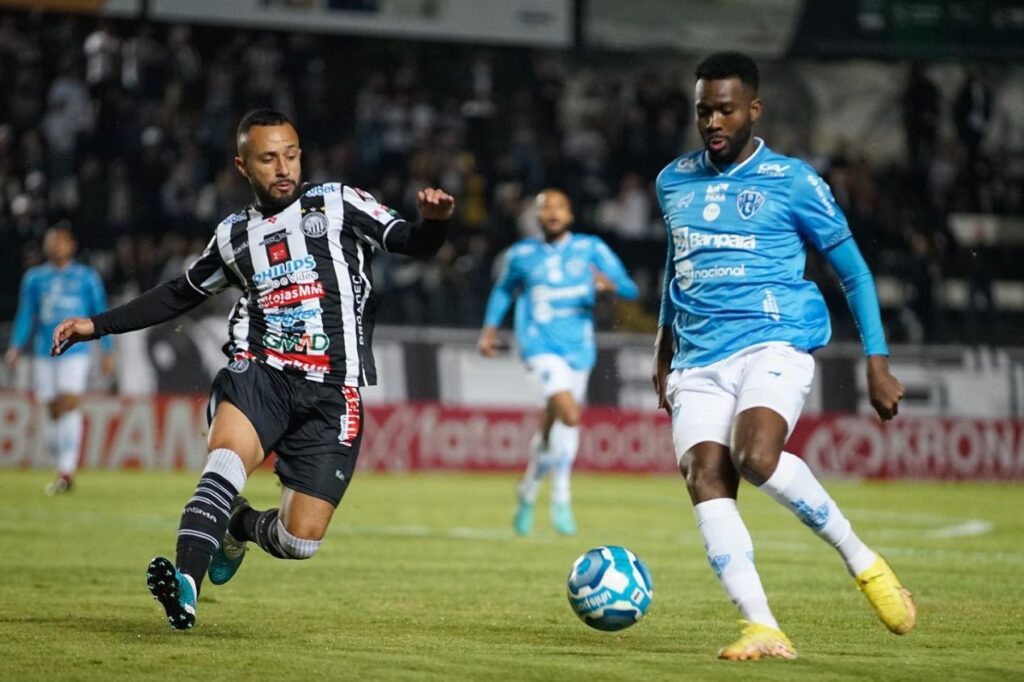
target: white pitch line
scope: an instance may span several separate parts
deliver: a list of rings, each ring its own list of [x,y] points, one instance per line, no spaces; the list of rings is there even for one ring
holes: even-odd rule
[[[925,533],[925,537],[941,539],[976,536],[986,534],[992,531],[995,526],[990,522],[978,519],[970,519],[962,523],[935,529]]]

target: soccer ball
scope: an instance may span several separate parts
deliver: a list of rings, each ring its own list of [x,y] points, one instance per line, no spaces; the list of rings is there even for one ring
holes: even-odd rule
[[[585,623],[593,628],[605,631],[616,631],[629,627],[639,621],[649,609],[653,596],[653,585],[650,572],[642,561],[628,549],[618,546],[601,546],[590,550],[576,559],[567,580],[568,600],[576,615]]]

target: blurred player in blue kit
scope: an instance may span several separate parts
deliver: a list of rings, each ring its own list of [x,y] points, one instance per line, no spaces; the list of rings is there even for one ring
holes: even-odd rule
[[[86,386],[90,368],[89,347],[81,346],[58,358],[50,358],[50,346],[54,328],[66,317],[93,315],[106,309],[106,294],[100,278],[94,269],[74,261],[76,243],[67,224],[59,224],[47,230],[42,247],[49,261],[27,270],[21,283],[19,301],[6,360],[12,368],[16,367],[24,350],[32,355],[32,386],[37,402],[46,405],[50,421],[46,428],[46,443],[57,468],[57,476],[44,490],[50,495],[70,491],[77,468],[83,430],[83,417],[79,407]],[[107,376],[113,373],[112,339],[103,340],[102,370]]]
[[[551,518],[555,532],[569,536],[577,531],[571,507],[570,473],[579,445],[580,406],[585,396],[588,378],[596,359],[593,323],[593,309],[597,293],[613,294],[626,299],[635,299],[639,291],[619,259],[599,237],[570,232],[574,217],[569,197],[560,189],[546,189],[536,196],[537,215],[544,239],[527,238],[510,247],[503,269],[488,300],[478,348],[484,356],[493,357],[498,349],[498,328],[515,299],[515,332],[521,354],[529,371],[542,388],[546,406],[540,431],[533,438],[528,466],[518,488],[514,528],[519,536],[530,533],[539,484],[548,474],[552,473]]]
[[[773,152],[751,131],[762,112],[757,65],[739,53],[717,53],[706,58],[696,69],[696,123],[705,147],[673,160],[657,178],[657,194],[669,235],[663,296],[655,350],[653,379],[660,406],[670,412],[675,453],[687,485],[711,567],[746,622],[740,638],[718,652],[722,659],[795,658],[795,649],[774,618],[755,566],[752,541],[735,502],[741,477],[774,498],[835,549],[884,624],[895,634],[906,634],[917,620],[914,603],[887,562],[860,540],[839,508],[801,458],[782,450],[797,422],[814,375],[813,351],[827,344],[831,334],[829,313],[818,287],[803,278],[808,243],[822,253],[837,273],[860,333],[867,361],[867,387],[871,403],[883,421],[894,417],[904,389],[888,370],[888,355],[873,278],[827,185],[804,161]]]

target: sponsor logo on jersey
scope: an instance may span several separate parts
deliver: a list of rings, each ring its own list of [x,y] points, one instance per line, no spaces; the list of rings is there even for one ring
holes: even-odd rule
[[[699,249],[731,249],[754,250],[757,246],[756,236],[730,233],[714,233],[700,232],[685,226],[672,228],[671,232],[673,240],[675,258],[685,258],[693,251]]]
[[[677,162],[675,169],[677,172],[684,173],[692,173],[698,168],[698,162],[696,157],[690,157],[688,158],[684,158]]]
[[[257,304],[263,309],[273,309],[297,304],[307,300],[323,298],[326,293],[321,282],[312,282],[292,285],[266,293],[257,299]]]
[[[737,210],[740,216],[744,220],[748,220],[752,217],[763,207],[766,202],[766,198],[763,193],[755,189],[744,189],[737,197]]]
[[[301,308],[282,312],[278,312],[266,313],[264,317],[269,324],[279,325],[283,327],[290,327],[295,325],[299,322],[319,319],[322,313],[321,309],[313,308]]]
[[[314,186],[307,190],[303,195],[307,197],[316,197],[323,196],[330,193],[335,193],[340,191],[340,183],[325,183],[323,184]]]
[[[758,166],[755,172],[756,175],[765,175],[773,177],[784,177],[786,173],[789,169],[791,165],[778,163],[769,162],[767,163],[763,163]]]
[[[351,447],[359,436],[361,423],[360,396],[357,388],[349,386],[344,386],[343,391],[345,402],[345,410],[340,416],[339,433],[338,440],[341,445]]]
[[[711,222],[717,219],[721,213],[721,206],[717,203],[710,203],[705,206],[702,212],[702,216],[705,221]]]
[[[290,252],[287,241],[287,230],[281,230],[264,236],[262,243],[265,247],[269,262],[273,265],[281,264],[291,259]]]
[[[831,217],[835,217],[836,211],[832,201],[826,192],[827,184],[814,174],[807,174],[807,180],[814,190],[826,213]]]
[[[302,258],[290,260],[286,262],[278,264],[254,274],[252,279],[255,284],[259,285],[270,279],[281,277],[287,274],[313,270],[316,266],[315,258],[311,255],[307,255]]]
[[[725,182],[721,183],[712,183],[707,185],[705,195],[705,202],[723,202],[727,199],[725,193],[730,185],[730,183]]]
[[[231,225],[248,219],[248,211],[241,211],[243,212],[236,213],[229,216],[221,222],[226,225]]]
[[[285,353],[269,348],[265,349],[266,357],[283,366],[289,366],[307,372],[330,373],[330,359],[328,355],[309,355]]]
[[[305,236],[312,238],[320,238],[327,234],[328,228],[328,218],[322,212],[316,211],[312,211],[303,216],[300,222],[300,229]]]
[[[232,254],[233,256],[237,256],[247,250],[249,245],[247,239],[241,242],[238,246],[233,249]]]
[[[565,268],[570,277],[577,278],[583,275],[586,270],[587,263],[583,259],[577,258],[570,258],[567,262]]]
[[[319,333],[292,334],[272,332],[266,332],[263,337],[263,343],[266,348],[286,352],[300,352],[304,353],[325,351],[330,345],[330,338],[325,334]]]
[[[680,289],[685,290],[689,288],[696,282],[706,280],[729,278],[746,278],[745,264],[734,266],[713,266],[706,268],[695,268],[690,260],[683,260],[676,263],[676,278]]]
[[[683,209],[689,208],[695,196],[695,191],[691,191],[679,198],[676,202],[676,208]]]

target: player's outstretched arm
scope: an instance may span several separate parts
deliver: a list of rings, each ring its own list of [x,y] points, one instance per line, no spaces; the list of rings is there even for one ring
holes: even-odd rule
[[[671,415],[671,408],[666,397],[666,392],[668,376],[671,371],[671,363],[675,352],[672,328],[668,326],[659,326],[655,341],[654,361],[652,375],[652,379],[658,400],[658,409],[662,409]]]
[[[899,402],[905,392],[903,386],[890,372],[888,361],[889,351],[885,340],[879,305],[872,275],[854,240],[849,238],[824,253],[839,277],[840,283],[860,334],[867,359],[867,378],[869,398],[873,407],[883,421],[888,421],[897,415]]]
[[[206,299],[207,295],[190,284],[186,276],[181,276],[159,285],[126,303],[88,318],[68,318],[55,328],[50,355],[59,356],[74,344],[102,337],[111,334],[119,334],[146,328],[175,318],[196,307]]]
[[[485,357],[494,357],[503,347],[498,338],[498,329],[512,304],[517,289],[521,283],[521,275],[517,266],[516,251],[514,247],[505,254],[501,272],[490,294],[486,305],[483,326],[478,344],[478,348]]]

